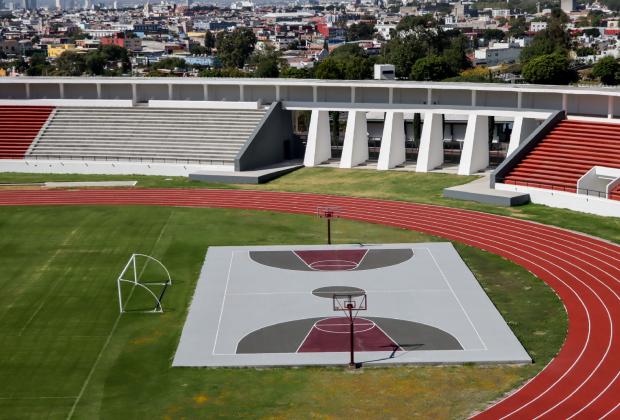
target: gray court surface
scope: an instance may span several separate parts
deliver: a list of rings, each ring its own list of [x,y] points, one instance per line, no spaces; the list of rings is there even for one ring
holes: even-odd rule
[[[332,293],[348,293],[353,295],[366,292],[368,310],[359,312],[356,321],[356,361],[369,366],[381,364],[504,363],[531,363],[530,358],[451,244],[447,243],[418,243],[412,244],[367,245],[235,247],[211,247],[208,251],[172,366],[275,366],[348,364],[348,327],[342,313],[333,311]]]

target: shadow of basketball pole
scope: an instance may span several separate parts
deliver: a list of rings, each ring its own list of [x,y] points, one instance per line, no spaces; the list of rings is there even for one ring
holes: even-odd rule
[[[411,351],[415,351],[411,348],[420,347],[424,345],[423,343],[418,343],[416,344],[404,344],[386,345],[381,347],[392,348],[392,352],[388,357],[378,358],[356,363],[356,368],[361,368],[364,364],[369,363],[377,362],[394,359],[398,357],[396,354],[399,349],[405,350],[402,355],[406,354]]]

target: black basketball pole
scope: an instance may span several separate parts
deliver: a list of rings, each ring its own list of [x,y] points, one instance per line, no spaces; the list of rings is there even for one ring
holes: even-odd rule
[[[329,217],[327,217],[327,241],[328,245],[331,245],[331,218]]]
[[[353,305],[350,302],[347,306],[347,307],[349,311],[350,327],[350,361],[349,365],[350,369],[355,367],[354,356],[354,320],[352,314]]]

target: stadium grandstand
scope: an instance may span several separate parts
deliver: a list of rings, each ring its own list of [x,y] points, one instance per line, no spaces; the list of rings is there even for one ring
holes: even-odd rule
[[[462,175],[489,174],[490,193],[460,193],[464,198],[493,201],[499,193],[525,195],[533,202],[603,215],[620,215],[620,93],[617,89],[521,85],[371,81],[331,81],[280,79],[209,79],[41,78],[0,79],[0,132],[5,133],[0,143],[1,171],[16,172],[79,173],[167,175],[218,174],[222,177],[281,165],[303,163],[306,167],[320,166],[450,172]]]

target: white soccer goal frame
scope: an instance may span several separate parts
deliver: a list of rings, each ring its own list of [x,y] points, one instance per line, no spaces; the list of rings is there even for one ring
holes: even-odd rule
[[[123,304],[123,297],[121,285],[122,282],[131,283],[134,287],[138,286],[144,289],[155,299],[156,305],[154,309],[150,311],[147,310],[138,312],[162,313],[163,309],[160,298],[148,286],[172,286],[172,280],[169,272],[162,262],[151,256],[137,253],[133,253],[125,266],[117,278],[117,285],[119,304],[119,309],[120,313],[125,313],[125,307]],[[167,281],[163,282],[139,282],[137,268],[136,257],[142,257],[155,262],[162,267],[167,277]],[[133,269],[133,277],[128,279],[124,278],[125,274],[131,269]]]

